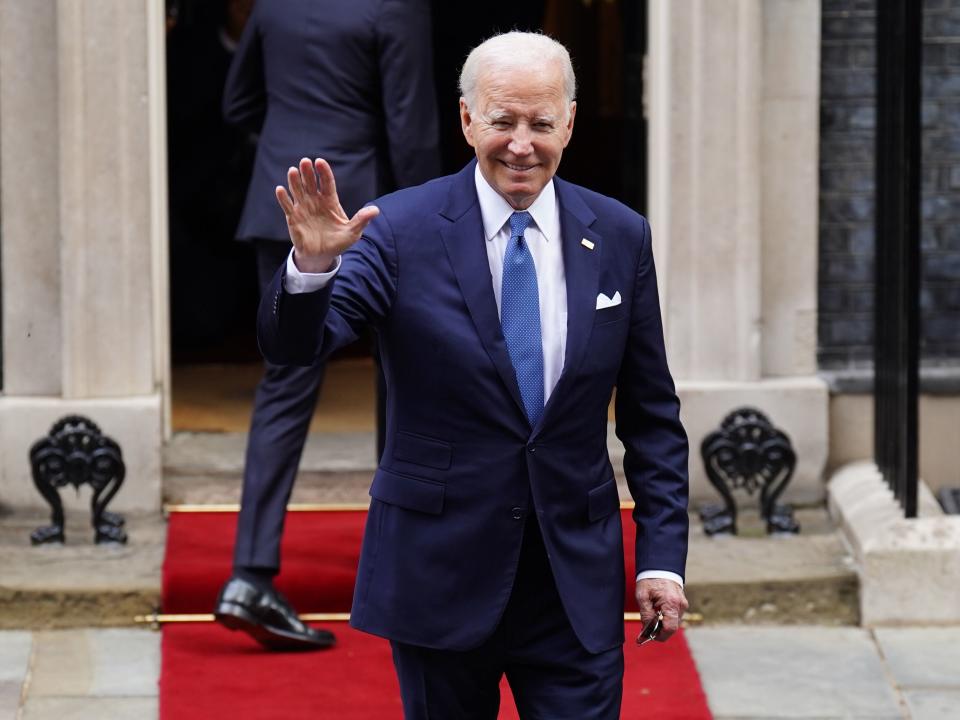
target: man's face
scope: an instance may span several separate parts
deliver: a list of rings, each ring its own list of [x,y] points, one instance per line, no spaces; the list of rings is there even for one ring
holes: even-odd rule
[[[481,172],[489,184],[518,211],[529,207],[556,172],[562,153],[572,135],[576,104],[565,102],[562,73],[558,63],[539,67],[498,69],[481,72],[478,78],[475,107],[468,108],[464,99],[459,100],[462,128],[467,141],[475,150]]]

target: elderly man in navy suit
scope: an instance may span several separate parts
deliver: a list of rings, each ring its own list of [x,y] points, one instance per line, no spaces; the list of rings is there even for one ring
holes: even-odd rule
[[[261,294],[292,248],[283,214],[272,196],[273,187],[283,179],[287,167],[305,153],[325,156],[341,177],[340,201],[351,214],[380,193],[423,182],[439,173],[437,117],[432,60],[429,4],[424,0],[263,0],[256,4],[236,52],[224,90],[223,102],[225,119],[259,134],[255,164],[236,237],[252,242],[256,248]],[[280,566],[280,546],[285,513],[324,371],[320,361],[307,368],[269,362],[257,390],[247,448],[232,577],[223,588],[214,611],[219,623],[246,631],[267,647],[309,649],[330,646],[333,634],[304,625],[271,583]]]
[[[687,605],[682,588],[687,546],[687,441],[665,355],[649,227],[644,218],[617,202],[554,175],[575,124],[575,81],[567,50],[546,36],[513,32],[491,38],[472,51],[462,71],[460,113],[465,137],[477,158],[457,174],[386,196],[350,217],[340,207],[333,173],[327,161],[302,159],[276,191],[295,247],[260,306],[258,332],[263,351],[272,362],[313,364],[373,325],[381,341],[388,387],[386,447],[374,479],[351,616],[352,626],[390,639],[407,718],[497,718],[500,680],[505,673],[523,718],[617,718],[622,694],[624,584],[622,535],[617,488],[606,448],[607,405],[616,386],[616,430],[626,449],[624,470],[636,507],[636,594],[644,618],[663,613],[662,641],[676,631]]]

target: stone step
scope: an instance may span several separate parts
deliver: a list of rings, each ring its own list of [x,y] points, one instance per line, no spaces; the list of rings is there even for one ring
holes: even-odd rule
[[[757,513],[742,513],[739,519],[741,535],[734,537],[707,537],[698,518],[691,517],[690,539],[685,588],[691,611],[701,613],[707,623],[748,623],[850,625],[859,624],[859,580],[848,551],[839,532],[834,530],[824,508],[804,508],[795,513],[803,532],[794,536],[766,536]]]
[[[767,538],[752,503],[740,513],[741,537],[707,539],[697,517],[692,516],[687,590],[692,610],[703,614],[707,622],[751,622],[852,624],[857,622],[857,576],[846,562],[846,550],[821,507],[797,512],[805,533],[793,538]],[[240,499],[245,434],[210,434],[184,433],[176,435],[165,452],[164,498],[170,504],[237,504]],[[290,502],[367,504],[369,484],[375,469],[374,454],[375,441],[372,433],[310,434]],[[623,447],[610,431],[608,445],[622,500],[631,499],[622,473]]]
[[[240,500],[246,440],[246,433],[176,433],[164,449],[163,499],[166,505],[193,504],[237,504]],[[370,432],[311,433],[305,445],[291,499],[292,503],[366,503],[369,499],[367,492],[375,467],[375,435]]]
[[[175,434],[164,450],[163,500],[166,505],[193,504],[234,504],[240,501],[247,433],[204,433],[182,432]],[[310,433],[305,445],[291,499],[292,503],[367,503],[370,480],[376,468],[375,434],[371,432],[341,432],[337,433]],[[608,447],[623,497],[629,497],[622,471],[623,447],[610,432]]]
[[[164,471],[166,475],[202,475],[235,477],[242,474],[247,433],[203,433],[181,432],[173,435],[163,452]],[[363,471],[373,471],[376,466],[374,433],[368,432],[339,432],[335,433],[310,433],[306,442],[300,464],[301,472],[312,474]]]
[[[0,517],[0,628],[54,628],[132,625],[135,615],[146,615],[158,609],[166,523],[157,515],[128,515],[128,546],[93,546],[87,515],[68,515],[66,546],[29,547],[29,532],[47,520],[40,512]],[[686,589],[691,611],[702,615],[705,623],[794,624],[847,625],[858,623],[858,580],[840,536],[831,528],[823,510],[814,508],[797,512],[805,533],[792,537],[768,537],[759,532],[759,518],[742,517],[743,536],[708,539],[697,520],[692,518]],[[344,492],[342,502],[354,502],[356,497]]]
[[[686,588],[692,612],[700,613],[706,623],[744,623],[852,625],[859,622],[858,578],[846,549],[823,507],[800,508],[796,515],[804,531],[797,537],[767,537],[755,510],[747,509],[739,517],[741,536],[712,538],[705,536],[698,518],[692,514]],[[129,545],[120,547],[93,546],[88,515],[68,515],[68,545],[30,548],[28,538],[30,531],[47,520],[41,512],[19,512],[0,517],[0,628],[79,627],[132,624],[135,615],[147,615],[158,607],[166,525],[161,515],[132,515],[127,518]],[[245,440],[243,433],[177,433],[165,451],[164,500],[169,504],[218,504],[239,502]],[[368,487],[375,468],[373,433],[312,434],[306,446],[292,501],[298,503],[369,503]],[[621,483],[621,498],[629,497]]]
[[[165,524],[158,516],[128,516],[129,545],[121,547],[93,546],[83,516],[68,518],[68,545],[33,548],[28,545],[28,533],[45,519],[40,515],[2,518],[0,526],[0,628],[51,628],[131,625],[135,616],[152,613],[159,605]],[[692,523],[686,588],[691,611],[702,615],[706,623],[742,623],[850,625],[858,623],[858,582],[839,536],[834,531],[787,538],[748,537],[706,538],[696,522]],[[809,523],[815,511],[800,512],[800,521]]]
[[[0,516],[0,629],[31,629],[120,626],[134,625],[134,616],[152,612],[160,603],[160,578],[166,535],[166,522],[160,513],[125,514],[128,541],[127,545],[94,545],[89,513],[68,512],[65,524],[66,543],[32,547],[28,536],[34,529],[49,522],[49,515],[39,511],[19,511]]]

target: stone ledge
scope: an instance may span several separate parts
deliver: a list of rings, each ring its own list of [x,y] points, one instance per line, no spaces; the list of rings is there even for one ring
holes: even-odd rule
[[[960,517],[944,516],[926,485],[921,482],[919,496],[919,518],[905,519],[898,504],[872,462],[859,462],[841,467],[828,482],[829,510],[842,530],[853,551],[861,584],[860,602],[862,624],[870,626],[883,625],[960,624],[960,604],[957,600],[957,589],[960,585]]]
[[[829,387],[831,394],[873,394],[874,386],[874,375],[872,367],[862,368],[823,369],[817,373]],[[936,366],[932,367],[920,367],[919,372],[919,391],[921,395],[944,396],[960,395],[960,366]]]

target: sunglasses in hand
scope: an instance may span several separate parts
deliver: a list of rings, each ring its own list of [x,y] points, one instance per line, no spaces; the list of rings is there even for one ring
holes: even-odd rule
[[[655,639],[663,628],[663,615],[662,611],[658,611],[655,617],[646,623],[637,637],[637,645],[641,646]]]

